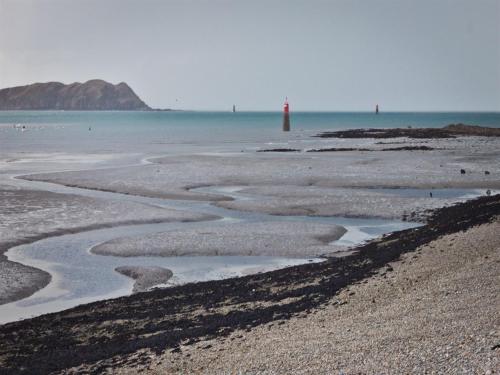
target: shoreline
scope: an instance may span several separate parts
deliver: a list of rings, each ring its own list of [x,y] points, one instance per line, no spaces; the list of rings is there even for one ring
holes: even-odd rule
[[[145,349],[151,359],[151,365],[129,364],[113,369],[116,374],[133,374],[143,369],[146,374],[185,373],[304,373],[310,374],[435,373],[493,373],[500,367],[498,323],[500,319],[500,299],[498,295],[500,252],[500,217],[490,223],[474,226],[464,231],[442,236],[388,264],[372,276],[341,290],[330,301],[308,314],[301,313],[285,321],[273,322],[247,330],[236,330],[228,336],[205,340],[194,345],[181,345],[178,351],[166,351],[158,355]]]
[[[143,362],[147,367],[149,354],[138,352],[144,349],[159,353],[169,348],[177,353],[181,351],[180,345],[189,345],[208,338],[223,337],[238,329],[249,329],[275,321],[287,320],[298,314],[307,313],[325,304],[343,288],[370,277],[378,270],[401,256],[444,235],[460,232],[477,225],[488,223],[500,214],[500,195],[483,197],[463,203],[434,210],[425,226],[393,233],[358,247],[358,252],[343,258],[330,258],[325,262],[291,267],[281,270],[238,278],[192,284],[94,303],[20,322],[9,323],[0,327],[0,353],[6,373],[18,373],[15,369],[22,365],[25,372],[59,371],[85,363],[90,371],[101,371],[108,367]],[[70,331],[71,341],[79,346],[66,346]],[[93,348],[97,342],[101,346],[98,354]],[[29,349],[41,346],[46,349],[34,351]],[[105,321],[107,328],[103,331],[100,327]],[[183,331],[176,331],[173,327],[182,327]],[[52,360],[46,361],[49,352]]]

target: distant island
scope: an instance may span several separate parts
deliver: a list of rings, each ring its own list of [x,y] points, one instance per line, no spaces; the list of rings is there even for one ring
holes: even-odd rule
[[[124,82],[114,85],[103,80],[96,79],[81,83],[64,84],[59,82],[35,83],[30,85],[7,88],[0,90],[0,110],[143,110],[148,111],[153,109],[143,102],[128,85]]]

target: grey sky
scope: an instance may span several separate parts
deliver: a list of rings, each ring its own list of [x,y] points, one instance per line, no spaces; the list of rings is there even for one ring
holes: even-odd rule
[[[150,106],[195,109],[229,109],[234,102],[241,110],[279,110],[285,95],[289,96],[293,110],[372,110],[377,102],[385,110],[500,110],[500,0],[419,0],[239,1],[21,0],[0,0],[0,88],[42,81],[82,82],[92,78],[101,78],[115,83],[126,81]]]

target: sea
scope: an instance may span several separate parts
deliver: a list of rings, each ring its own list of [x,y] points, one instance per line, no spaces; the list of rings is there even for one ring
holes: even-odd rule
[[[235,151],[246,145],[267,143],[272,144],[285,143],[295,139],[307,138],[322,131],[359,128],[434,127],[440,127],[454,123],[500,127],[500,112],[383,112],[378,114],[365,112],[291,112],[291,133],[282,132],[282,112],[246,112],[146,111],[0,111],[0,153],[15,152],[79,152],[92,153],[135,152],[152,153],[189,152],[195,150]]]

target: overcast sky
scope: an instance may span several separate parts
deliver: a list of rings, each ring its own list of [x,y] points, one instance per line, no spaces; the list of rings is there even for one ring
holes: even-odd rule
[[[500,111],[500,0],[437,0],[225,1],[35,0],[0,0],[0,88],[49,81],[73,82],[99,78],[115,83],[126,81],[143,100],[153,107],[194,109],[227,110],[235,103],[240,110],[280,110],[285,95],[289,97],[293,110],[372,110],[377,102],[385,110],[489,110]]]

